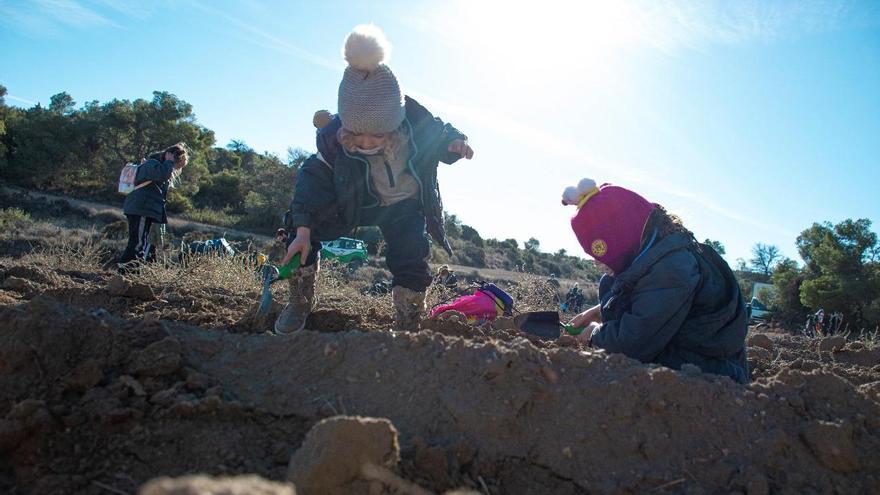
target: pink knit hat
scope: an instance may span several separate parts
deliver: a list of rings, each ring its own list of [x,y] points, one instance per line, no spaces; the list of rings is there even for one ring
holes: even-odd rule
[[[634,192],[618,186],[606,184],[597,187],[595,181],[588,179],[582,179],[577,186],[567,188],[563,194],[563,204],[578,204],[578,210],[571,220],[571,226],[585,252],[611,269],[614,274],[619,274],[628,268],[638,253],[642,235],[648,217],[655,205]]]

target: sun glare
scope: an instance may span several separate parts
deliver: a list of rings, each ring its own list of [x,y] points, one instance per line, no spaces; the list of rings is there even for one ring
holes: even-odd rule
[[[577,2],[546,1],[525,3],[507,2],[462,2],[459,9],[465,15],[448,19],[448,32],[457,41],[475,52],[484,70],[497,75],[499,70],[515,72],[517,80],[524,83],[563,77],[577,77],[587,82],[591,74],[602,74],[621,61],[627,49],[638,42],[644,30],[640,28],[642,16],[634,4],[625,1],[607,2]]]

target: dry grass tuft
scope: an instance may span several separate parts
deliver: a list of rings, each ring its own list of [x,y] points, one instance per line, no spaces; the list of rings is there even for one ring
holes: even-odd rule
[[[41,265],[65,270],[86,271],[100,271],[104,260],[108,255],[108,249],[101,243],[95,230],[61,229],[45,224],[34,224],[30,230],[38,232],[39,238],[43,241],[43,245],[22,257],[21,261],[28,264]]]
[[[244,295],[262,290],[259,275],[249,255],[245,253],[232,256],[219,256],[215,254],[208,254],[195,256],[186,254],[180,263],[151,263],[142,267],[132,278],[160,289],[164,292],[173,291],[198,292],[205,289],[214,290],[220,289],[227,293]]]
[[[393,312],[391,294],[374,295],[364,294],[365,290],[373,281],[377,277],[384,277],[383,270],[365,268],[361,268],[351,273],[347,267],[333,261],[323,262],[317,281],[316,290],[317,300],[316,309],[332,309],[348,315],[362,315],[368,318],[379,316],[390,318]]]

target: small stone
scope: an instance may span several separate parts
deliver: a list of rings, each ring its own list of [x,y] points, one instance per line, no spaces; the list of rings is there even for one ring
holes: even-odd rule
[[[144,300],[152,300],[156,299],[155,295],[149,285],[142,283],[132,283],[128,281],[120,275],[115,275],[108,281],[107,290],[111,296],[120,297],[125,297]]]
[[[304,493],[352,493],[351,484],[361,478],[361,473],[364,465],[371,464],[393,470],[398,464],[400,456],[397,431],[389,420],[382,418],[373,418],[346,416],[337,416],[320,421],[314,426],[305,437],[300,448],[295,452],[290,461],[287,478]]]
[[[128,375],[123,375],[119,377],[119,381],[131,390],[134,395],[141,397],[145,396],[146,392],[140,382],[139,382],[134,378]]]
[[[112,296],[116,296],[120,297],[124,296],[130,285],[122,276],[118,275],[114,275],[108,282],[107,289],[108,293]]]
[[[169,374],[175,372],[180,368],[181,358],[181,347],[179,341],[168,336],[167,338],[149,345],[148,347],[134,354],[132,361],[128,368],[128,372],[135,375],[154,376],[160,376]]]
[[[748,338],[747,342],[749,347],[759,347],[767,350],[773,352],[774,344],[770,337],[765,334],[754,334]]]

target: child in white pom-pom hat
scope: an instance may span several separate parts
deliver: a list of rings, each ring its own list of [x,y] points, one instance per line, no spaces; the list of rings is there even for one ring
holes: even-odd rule
[[[633,191],[611,184],[596,185],[591,179],[584,179],[575,187],[567,188],[563,194],[563,204],[577,205],[578,210],[571,220],[572,229],[585,252],[609,268],[612,274],[603,276],[599,284],[600,304],[576,316],[569,326],[576,328],[586,327],[577,339],[611,352],[621,353],[644,362],[658,363],[677,370],[686,364],[696,365],[704,372],[728,376],[741,383],[750,381],[745,346],[748,317],[737,280],[726,262],[708,245],[699,244],[677,217],[668,214],[662,206],[652,203]]]
[[[299,253],[304,264],[290,280],[290,301],[274,325],[277,333],[289,333],[302,329],[313,306],[320,242],[337,238],[348,233],[358,226],[373,225],[380,227],[387,244],[386,262],[393,276],[392,296],[396,312],[395,329],[418,330],[424,311],[425,290],[433,280],[428,266],[429,246],[426,232],[450,254],[451,249],[443,227],[443,214],[437,179],[437,162],[452,163],[463,157],[471,160],[473,153],[464,134],[437,118],[412,98],[404,95],[394,74],[387,64],[390,46],[382,31],[372,24],[355,27],[346,39],[342,54],[348,63],[338,90],[338,114],[328,122],[322,113],[317,138],[318,152],[305,161],[298,173],[288,226],[295,234],[284,262]]]

